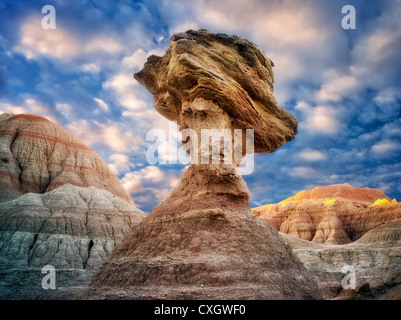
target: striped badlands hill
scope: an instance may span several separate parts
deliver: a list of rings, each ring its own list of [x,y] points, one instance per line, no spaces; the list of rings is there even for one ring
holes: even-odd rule
[[[68,298],[76,288],[84,286],[90,282],[92,275],[107,258],[116,244],[120,242],[121,238],[140,222],[147,215],[137,208],[117,177],[113,174],[98,154],[60,126],[42,117],[31,115],[17,115],[1,114],[0,119],[0,299],[51,299]],[[58,290],[43,290],[42,285],[42,268],[49,265],[54,267],[57,273],[56,280]]]
[[[389,199],[381,190],[368,188],[357,188],[347,184],[336,184],[338,185],[320,186],[308,191],[302,191],[291,197],[276,204],[270,204],[252,209],[254,215],[272,224],[278,231],[298,237],[302,239],[320,243],[343,244],[357,240],[370,230],[386,223],[401,220],[401,204],[394,200]]]
[[[8,201],[30,192],[42,194],[67,183],[80,187],[93,187],[107,190],[133,205],[133,200],[125,190],[119,180],[111,171],[108,166],[97,153],[60,126],[40,116],[24,114],[15,115],[9,114],[0,114],[0,202]]]

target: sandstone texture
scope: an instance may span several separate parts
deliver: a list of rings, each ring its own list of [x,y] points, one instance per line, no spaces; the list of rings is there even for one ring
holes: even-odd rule
[[[249,191],[237,169],[239,162],[231,152],[229,164],[224,161],[213,163],[210,152],[206,157],[207,163],[198,162],[205,152],[194,158],[191,148],[191,164],[183,174],[177,187],[134,229],[116,246],[111,255],[94,276],[87,294],[94,298],[177,299],[321,299],[316,283],[290,248],[280,237],[277,231],[267,223],[253,216],[249,208]],[[153,94],[155,107],[158,112],[170,120],[177,121],[181,130],[192,129],[200,136],[202,129],[225,129],[232,133],[234,129],[254,129],[255,152],[272,152],[295,137],[297,120],[283,109],[279,108],[272,94],[273,82],[272,63],[257,46],[240,37],[213,33],[203,30],[176,34],[172,36],[168,50],[163,57],[150,56],[142,71],[135,74],[135,78]],[[230,144],[240,150],[240,159],[247,153],[243,140]],[[199,144],[192,135],[186,143]]]
[[[44,194],[28,193],[11,201],[0,203],[0,299],[40,299],[71,298],[74,288],[79,288],[89,283],[92,275],[108,257],[115,246],[120,240],[126,234],[147,215],[124,200],[108,191],[91,187],[85,188],[74,186],[70,184],[64,184],[59,187]],[[56,271],[56,290],[43,290],[41,283],[46,274],[42,274],[42,268],[47,265],[52,265]]]
[[[253,218],[247,210],[225,210],[217,208],[205,210],[190,210],[176,215],[156,216],[150,215],[127,237],[114,249],[110,258],[93,277],[92,283],[94,287],[108,287],[100,292],[100,296],[112,299],[116,297],[114,292],[125,290],[124,298],[159,299],[315,299],[319,297],[316,285],[299,260],[295,258],[291,250],[279,237],[276,230],[264,222]],[[99,298],[99,292],[94,296]]]
[[[401,204],[390,200],[380,189],[358,188],[346,184],[317,187],[309,191],[303,191],[277,204],[271,204],[252,209],[253,214],[274,226],[278,231],[307,240],[319,243],[344,244],[358,240],[367,232],[383,224],[401,219]]]
[[[107,190],[133,205],[132,199],[123,187],[121,183],[98,154],[60,126],[40,116],[25,114],[14,115],[10,114],[0,114],[0,202],[9,201],[29,192],[38,193],[44,193],[55,189],[64,184],[68,183],[80,187],[93,187]]]
[[[284,109],[279,107],[273,95],[273,63],[258,46],[241,37],[209,32],[206,30],[190,31],[174,34],[171,38],[167,52],[162,58],[154,55],[149,57],[142,70],[135,74],[135,78],[149,90],[154,96],[154,104],[157,111],[169,120],[177,121],[181,129],[202,127],[249,129],[254,129],[255,152],[263,153],[272,152],[294,138],[297,131],[297,120]],[[198,122],[199,118],[208,118],[207,121]],[[219,117],[218,121],[213,121],[215,114]]]

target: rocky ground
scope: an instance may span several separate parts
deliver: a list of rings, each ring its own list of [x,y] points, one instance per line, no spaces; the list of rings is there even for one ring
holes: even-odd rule
[[[281,234],[286,240],[311,274],[315,276],[318,282],[320,291],[325,299],[401,299],[401,221],[389,223],[369,232],[359,240],[349,244],[339,245],[313,243],[285,234]],[[342,280],[347,274],[343,271],[344,266],[353,266],[355,273],[355,288],[343,289]],[[380,232],[381,236],[377,237]]]

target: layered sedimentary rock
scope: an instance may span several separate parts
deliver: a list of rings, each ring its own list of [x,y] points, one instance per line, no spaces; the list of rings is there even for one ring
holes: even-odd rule
[[[273,225],[288,242],[305,266],[317,279],[320,291],[325,299],[401,299],[401,204],[390,200],[382,191],[375,189],[353,187],[348,184],[319,187],[309,191],[303,191],[277,204],[266,205],[252,210],[255,215]],[[355,287],[344,285],[343,280],[346,276],[346,270],[351,270],[355,278]]]
[[[76,287],[82,287],[90,281],[92,273],[96,271],[122,237],[147,215],[136,208],[132,200],[120,182],[97,153],[85,145],[78,139],[58,125],[40,116],[1,114],[0,119],[0,293],[1,299],[62,298],[69,298]],[[42,273],[42,268],[48,265],[54,267],[56,274],[56,290],[42,288],[42,279],[47,275]]]
[[[355,242],[343,245],[336,245],[310,242],[281,232],[282,237],[287,240],[289,244],[311,274],[317,278],[319,289],[325,299],[401,299],[401,221],[387,223],[372,229]],[[355,282],[344,282],[354,276]],[[346,270],[351,271],[348,275]]]
[[[349,243],[358,239],[370,230],[385,223],[401,220],[401,204],[390,200],[380,189],[358,188],[346,184],[317,187],[309,191],[302,191],[291,197],[277,204],[265,205],[252,210],[254,215],[271,224],[279,231],[302,239],[320,243],[343,244]]]
[[[145,213],[108,191],[92,187],[86,188],[77,187],[70,184],[63,185],[44,194],[29,193],[11,201],[0,203],[0,299],[63,298],[69,298],[74,288],[83,286],[89,282],[92,275],[108,257],[117,242],[145,217]],[[46,274],[42,274],[42,268],[47,265],[54,266],[56,273],[56,290],[43,290],[42,281]]]
[[[149,57],[147,62],[142,70],[135,74],[135,78],[149,90],[154,96],[154,105],[157,111],[169,120],[177,121],[181,129],[188,128],[196,129],[200,128],[223,128],[254,129],[254,136],[255,152],[263,153],[272,152],[294,138],[297,131],[297,120],[284,109],[279,107],[273,95],[273,86],[274,78],[272,69],[273,63],[258,46],[241,37],[209,32],[206,30],[190,31],[183,33],[177,33],[172,36],[167,52],[162,58],[154,55]],[[199,122],[197,118],[208,117],[207,121]]]
[[[196,154],[196,146],[201,147],[201,141],[190,134],[184,142],[190,144],[191,164],[182,176],[178,185],[113,251],[110,257],[93,277],[92,286],[88,294],[108,298],[123,297],[127,298],[248,299],[314,299],[320,297],[316,284],[290,249],[271,226],[252,215],[249,208],[249,192],[237,169],[240,160],[246,154],[245,139],[235,140],[234,129],[254,129],[255,152],[272,152],[294,137],[296,132],[296,120],[283,109],[279,108],[272,94],[273,82],[272,63],[257,46],[240,37],[212,33],[204,30],[176,34],[172,36],[168,50],[163,57],[150,56],[142,71],[135,74],[135,78],[153,93],[155,109],[168,119],[177,121],[181,130],[190,129],[200,138],[204,129],[226,130],[231,134],[224,138],[224,148],[228,144],[234,151],[229,154],[229,161],[212,161],[213,152]],[[240,158],[235,158],[233,154],[239,149]]]
[[[24,114],[14,115],[3,113],[0,117],[0,202],[9,201],[23,194],[31,192],[36,193],[45,193],[67,183],[81,187],[93,187],[107,190],[123,199],[129,203],[133,204],[132,199],[117,178],[98,154],[60,126],[40,116]]]
[[[364,244],[385,243],[397,243],[398,241],[398,246],[401,246],[401,220],[396,220],[398,221],[390,222],[386,223],[377,227],[373,228],[366,233],[358,240],[354,243]]]

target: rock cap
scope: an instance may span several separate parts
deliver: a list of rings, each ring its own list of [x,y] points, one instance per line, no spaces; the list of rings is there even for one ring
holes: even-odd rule
[[[171,37],[168,49],[163,57],[153,55],[149,57],[142,70],[134,74],[135,79],[147,88],[154,96],[154,103],[156,110],[169,120],[177,121],[180,126],[180,114],[187,111],[186,106],[197,99],[211,100],[226,112],[230,116],[232,129],[254,129],[255,152],[264,153],[271,153],[294,138],[297,131],[297,120],[284,109],[279,106],[273,95],[273,63],[258,46],[242,37],[210,32],[204,29],[198,31],[189,30],[183,33],[176,33]]]

